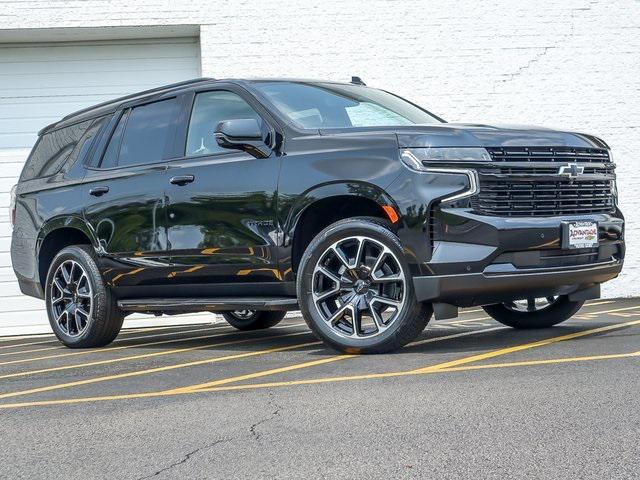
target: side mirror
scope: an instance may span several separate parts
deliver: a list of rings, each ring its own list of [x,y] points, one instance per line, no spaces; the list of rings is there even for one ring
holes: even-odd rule
[[[269,157],[272,152],[272,148],[268,145],[268,141],[271,135],[264,132],[258,120],[253,119],[240,119],[226,120],[219,123],[216,127],[214,135],[219,146],[224,148],[241,150],[245,151],[258,158],[264,158]]]

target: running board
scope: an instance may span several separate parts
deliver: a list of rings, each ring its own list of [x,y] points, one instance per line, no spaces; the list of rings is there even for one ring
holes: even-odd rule
[[[162,313],[173,314],[209,311],[214,312],[233,310],[261,310],[282,311],[299,310],[296,297],[213,297],[211,298],[147,298],[118,300],[118,307],[122,310],[128,312]]]

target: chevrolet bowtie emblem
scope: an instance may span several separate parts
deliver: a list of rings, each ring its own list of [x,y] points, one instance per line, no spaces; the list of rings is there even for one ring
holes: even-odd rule
[[[566,176],[570,178],[575,178],[584,173],[584,167],[576,164],[568,164],[559,167],[558,175]]]

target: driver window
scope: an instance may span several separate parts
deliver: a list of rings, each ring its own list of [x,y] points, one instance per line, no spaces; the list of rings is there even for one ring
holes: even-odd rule
[[[213,91],[196,94],[188,131],[185,156],[199,156],[231,152],[219,146],[216,141],[213,134],[218,123],[226,120],[254,118],[261,122],[260,116],[238,95],[227,91]]]

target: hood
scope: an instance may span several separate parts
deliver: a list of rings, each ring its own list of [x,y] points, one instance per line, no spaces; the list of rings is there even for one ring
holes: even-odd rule
[[[459,146],[488,147],[533,146],[557,146],[595,148],[608,148],[605,142],[594,136],[585,134],[548,129],[543,127],[512,125],[464,124],[449,123],[436,126],[416,126],[406,130],[402,127],[396,131],[400,147],[450,147]]]
[[[368,127],[341,129],[330,129],[320,130],[321,135],[330,135],[341,134],[352,135],[356,134],[395,133],[398,139],[399,148],[440,147],[510,147],[557,146],[592,148],[608,148],[607,144],[602,140],[594,136],[580,133],[555,130],[536,126],[444,123],[437,125],[420,125],[385,127]]]

